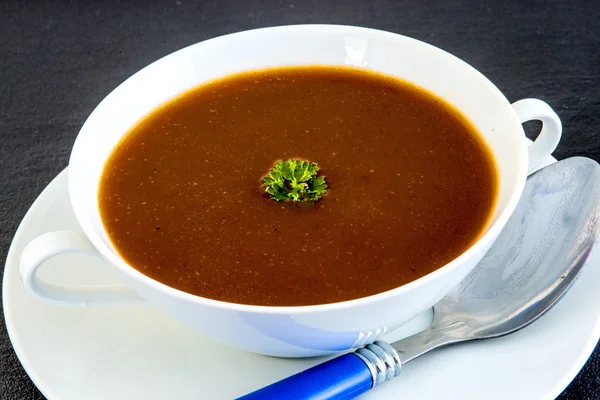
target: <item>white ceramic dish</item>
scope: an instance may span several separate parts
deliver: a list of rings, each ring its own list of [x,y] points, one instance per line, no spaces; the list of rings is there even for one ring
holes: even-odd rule
[[[232,34],[196,44],[169,55],[138,72],[107,96],[87,119],[76,140],[70,157],[69,197],[81,228],[70,232],[56,232],[37,237],[23,252],[20,267],[22,280],[31,294],[54,303],[72,305],[83,305],[127,302],[141,297],[206,335],[242,349],[263,354],[293,357],[317,356],[364,345],[393,330],[433,305],[461,281],[483,257],[512,213],[522,192],[528,171],[543,161],[555,148],[561,134],[561,121],[548,105],[540,100],[526,99],[511,104],[493,84],[468,64],[434,46],[397,34],[358,27],[326,25],[300,25],[268,28]],[[98,204],[99,181],[107,158],[128,129],[158,105],[199,84],[236,72],[267,67],[311,64],[356,66],[400,77],[441,96],[458,109],[475,125],[493,153],[499,173],[498,200],[489,226],[482,237],[462,254],[443,267],[419,279],[389,291],[345,302],[302,307],[265,307],[227,303],[190,295],[155,281],[128,265],[114,249],[102,225]],[[34,272],[46,259],[67,252],[94,254],[105,260],[120,274],[126,285],[111,288],[77,287],[65,285],[50,285]],[[543,129],[533,144],[528,149],[521,123],[533,119],[543,120]]]
[[[210,340],[149,305],[112,306],[69,308],[44,303],[27,294],[19,278],[18,258],[25,245],[33,238],[45,232],[64,229],[79,229],[70,206],[67,191],[67,174],[65,170],[48,186],[31,208],[18,229],[8,255],[3,283],[3,303],[8,332],[16,352],[25,369],[42,393],[51,400],[188,399],[231,399],[321,362],[324,358],[302,359],[280,359],[243,352]],[[383,385],[364,395],[363,399],[444,400],[510,400],[554,399],[577,374],[593,350],[600,335],[600,292],[596,289],[600,278],[600,252],[595,252],[579,280],[559,304],[533,325],[510,336],[441,349],[412,362],[403,369],[402,376]],[[92,257],[77,255],[64,255],[51,260],[39,271],[47,280],[75,284],[87,282],[113,284],[119,282],[119,276]],[[428,311],[385,338],[391,341],[424,328],[431,316]]]

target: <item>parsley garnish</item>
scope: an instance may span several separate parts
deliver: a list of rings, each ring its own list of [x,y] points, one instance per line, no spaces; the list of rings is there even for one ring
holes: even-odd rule
[[[266,193],[270,195],[272,200],[279,201],[310,202],[314,202],[318,200],[327,193],[327,184],[323,176],[317,176],[319,169],[318,164],[302,160],[294,160],[290,159],[286,161],[278,161],[263,179],[263,185],[266,189]]]

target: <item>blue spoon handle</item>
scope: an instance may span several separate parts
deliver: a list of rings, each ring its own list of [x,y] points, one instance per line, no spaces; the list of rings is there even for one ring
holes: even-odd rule
[[[236,400],[256,400],[275,399],[298,400],[347,400],[352,399],[369,390],[374,386],[387,380],[399,374],[401,365],[397,354],[388,343],[378,341],[358,350],[354,353],[349,353],[335,358],[239,398]]]
[[[328,399],[342,400],[351,399],[369,390],[373,385],[373,380],[371,372],[363,360],[353,353],[343,355],[282,380],[239,398],[239,400],[290,399],[317,399],[321,400]]]

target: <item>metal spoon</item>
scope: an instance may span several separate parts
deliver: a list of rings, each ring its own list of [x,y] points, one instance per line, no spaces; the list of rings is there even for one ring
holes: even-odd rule
[[[435,306],[432,324],[422,332],[390,344],[379,341],[316,366],[240,398],[245,400],[262,399],[350,399],[398,375],[403,365],[433,349],[450,344],[471,340],[492,338],[510,334],[529,325],[555,305],[575,282],[593,249],[600,232],[600,166],[591,159],[575,157],[558,162],[531,175],[528,179],[522,197],[509,221],[485,257],[463,282]]]

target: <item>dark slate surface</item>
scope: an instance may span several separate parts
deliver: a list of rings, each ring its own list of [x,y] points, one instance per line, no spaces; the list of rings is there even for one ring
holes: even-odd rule
[[[155,1],[39,1],[21,2],[6,0],[0,4],[0,225],[0,256],[2,268],[13,235],[22,216],[47,183],[67,165],[70,148],[82,123],[102,98],[136,70],[169,53],[204,39],[232,32],[266,26],[302,23],[335,23],[366,26],[404,34],[431,43],[460,57],[488,76],[511,101],[526,97],[538,97],[550,103],[562,118],[564,126],[563,139],[555,154],[559,158],[582,154],[600,162],[600,112],[600,4],[580,1],[427,1],[359,0],[355,1],[239,0],[216,2],[194,2],[187,0]],[[22,369],[10,345],[4,323],[0,323],[0,399],[43,399]],[[562,400],[600,399],[600,347],[575,380],[561,396]]]

